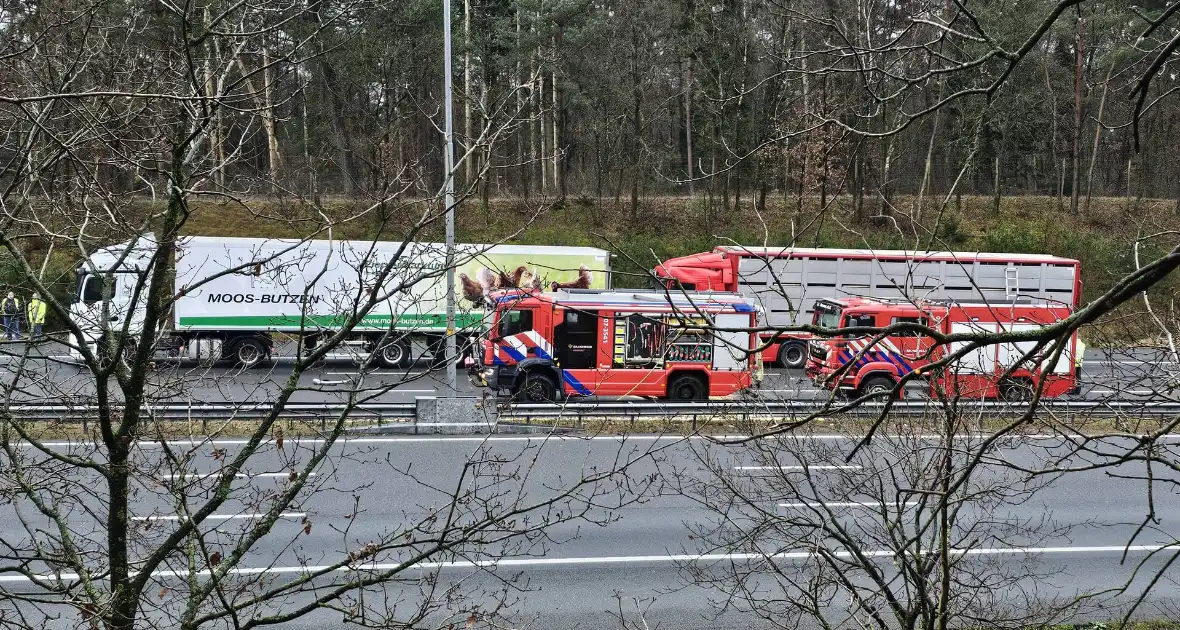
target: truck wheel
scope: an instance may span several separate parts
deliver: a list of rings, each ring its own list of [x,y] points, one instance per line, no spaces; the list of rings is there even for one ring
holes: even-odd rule
[[[252,337],[247,337],[239,340],[235,343],[232,355],[235,365],[243,369],[250,369],[262,363],[267,358],[267,350],[265,344],[259,339]]]
[[[705,384],[699,376],[692,374],[680,374],[673,377],[669,382],[667,388],[667,396],[670,400],[687,401],[703,401],[708,399],[708,393]]]
[[[554,402],[557,397],[556,383],[549,375],[535,371],[525,373],[523,384],[514,392],[514,397],[518,402],[541,403]]]
[[[873,376],[866,379],[859,388],[858,393],[861,397],[869,395],[879,395],[893,390],[895,385],[894,381],[888,377],[882,376]],[[891,394],[892,397],[897,397],[897,394]]]
[[[410,346],[404,339],[388,340],[377,352],[377,363],[382,367],[388,369],[401,369],[408,368],[411,364],[411,351]]]
[[[805,366],[807,359],[806,346],[797,342],[793,342],[780,345],[777,355],[777,362],[780,367],[792,369],[799,369]]]
[[[999,393],[1001,400],[1009,402],[1026,402],[1032,399],[1033,392],[1031,383],[1021,379],[1007,379],[1000,384],[999,389]]]

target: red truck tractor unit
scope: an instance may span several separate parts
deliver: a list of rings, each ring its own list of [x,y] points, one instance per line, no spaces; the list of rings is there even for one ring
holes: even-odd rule
[[[754,305],[741,295],[722,293],[681,293],[670,298],[664,292],[648,291],[564,290],[548,293],[513,290],[494,294],[492,324],[482,345],[482,365],[473,367],[471,377],[477,385],[511,393],[516,399],[531,402],[556,401],[565,396],[637,396],[691,401],[730,395],[752,386],[761,366],[755,352],[757,337],[752,331],[760,319]]]
[[[652,271],[661,289],[673,290],[737,292],[751,299],[764,312],[768,326],[780,329],[810,323],[817,300],[862,297],[893,299],[915,298],[994,303],[1035,298],[1076,307],[1081,294],[1080,265],[1077,260],[1034,254],[811,248],[720,246],[710,252],[670,259]],[[763,361],[783,367],[802,368],[806,364],[808,333],[766,333],[762,334]]]
[[[873,335],[816,338],[810,341],[807,374],[820,386],[860,396],[892,390],[901,378],[914,372],[927,378],[931,396],[958,396],[977,399],[1028,400],[1043,380],[1042,398],[1054,398],[1076,392],[1075,354],[1078,342],[1076,332],[1054,366],[1047,365],[1051,345],[1043,350],[1042,355],[1021,363],[1023,356],[1038,344],[1034,340],[981,346],[940,370],[928,374],[929,365],[967,346],[968,342],[941,344],[916,332],[899,331],[871,345]],[[1001,304],[968,304],[924,301],[908,302],[851,298],[815,302],[813,324],[827,328],[874,327],[883,328],[903,322],[930,327],[947,335],[1034,331],[1070,316],[1070,307],[1042,301]]]

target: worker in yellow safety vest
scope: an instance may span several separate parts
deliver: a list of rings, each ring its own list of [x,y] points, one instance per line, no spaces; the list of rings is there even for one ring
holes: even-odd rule
[[[27,318],[32,338],[36,339],[43,335],[43,327],[46,315],[46,304],[41,301],[38,293],[34,293],[27,305]]]

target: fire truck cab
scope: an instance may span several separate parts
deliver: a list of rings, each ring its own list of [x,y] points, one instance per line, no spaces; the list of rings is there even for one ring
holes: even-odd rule
[[[1076,332],[1055,365],[1046,365],[1047,356],[1035,356],[1022,362],[1022,358],[1038,344],[1034,341],[993,344],[974,349],[950,365],[927,374],[928,366],[969,345],[967,341],[940,344],[916,331],[898,331],[872,344],[873,334],[851,335],[813,339],[809,345],[809,361],[806,371],[815,383],[830,389],[861,396],[893,390],[899,379],[914,372],[927,379],[931,396],[957,396],[980,399],[1027,400],[1043,380],[1042,398],[1054,398],[1076,392],[1077,378],[1074,359],[1078,341]],[[1070,316],[1070,307],[1045,301],[999,304],[968,304],[926,301],[909,302],[859,298],[817,301],[812,323],[823,328],[884,327],[908,323],[932,328],[946,335],[1033,331]]]
[[[510,290],[493,294],[494,311],[487,338],[481,341],[481,364],[470,371],[476,385],[510,393],[519,400],[533,402],[555,401],[565,396],[639,396],[691,401],[730,395],[750,387],[760,372],[756,334],[751,331],[759,322],[758,312],[748,299],[731,293],[682,293],[670,296],[663,292],[635,290],[563,290],[551,293]]]

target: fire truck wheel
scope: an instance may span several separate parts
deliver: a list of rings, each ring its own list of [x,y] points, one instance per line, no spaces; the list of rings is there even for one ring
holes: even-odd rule
[[[1010,379],[1000,383],[999,393],[1002,400],[1009,402],[1023,402],[1031,400],[1033,392],[1031,384],[1025,380],[1017,379]]]
[[[785,343],[780,346],[777,356],[777,362],[780,367],[784,368],[797,369],[802,368],[806,364],[807,356],[806,347],[798,343]]]
[[[525,374],[523,383],[515,393],[515,398],[521,402],[540,403],[553,402],[556,398],[556,385],[553,379],[546,374],[535,371],[530,371]]]
[[[680,374],[672,378],[667,387],[667,397],[672,400],[689,401],[702,401],[707,399],[707,390],[705,384],[699,376],[692,374]]]
[[[873,376],[866,379],[860,386],[859,393],[861,396],[872,395],[874,394],[879,395],[885,392],[891,392],[894,388],[894,382],[889,377],[881,376]]]

